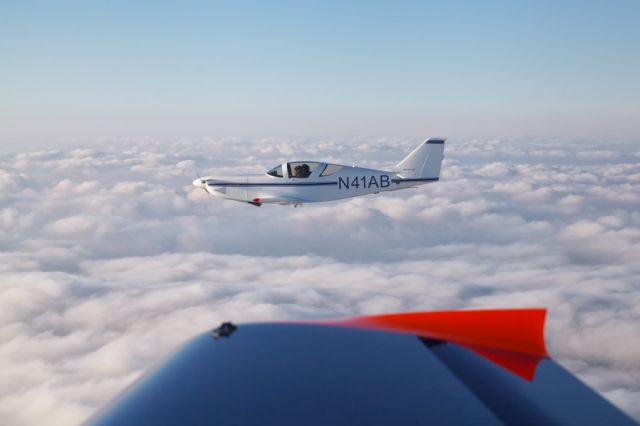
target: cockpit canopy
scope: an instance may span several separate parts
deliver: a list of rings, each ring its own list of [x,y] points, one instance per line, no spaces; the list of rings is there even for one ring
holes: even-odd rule
[[[268,170],[267,175],[271,175],[270,176],[282,178],[283,176],[283,168],[282,164],[272,168],[269,172]]]
[[[298,161],[296,162],[292,162],[286,163],[276,166],[266,173],[267,175],[280,178],[284,177],[283,168],[286,168],[287,178],[308,178],[313,175],[316,170],[320,171],[316,177],[324,177],[329,176],[339,171],[343,167],[339,165],[305,161]]]

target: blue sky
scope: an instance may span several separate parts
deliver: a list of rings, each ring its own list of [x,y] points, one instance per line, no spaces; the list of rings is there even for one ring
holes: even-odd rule
[[[438,134],[453,137],[513,137],[528,136],[638,140],[640,116],[640,7],[638,1],[434,2],[114,2],[0,2],[0,98],[0,143],[4,149],[16,144],[52,144],[65,139],[138,136],[167,137],[222,136],[259,137],[333,137],[370,136],[418,137]]]

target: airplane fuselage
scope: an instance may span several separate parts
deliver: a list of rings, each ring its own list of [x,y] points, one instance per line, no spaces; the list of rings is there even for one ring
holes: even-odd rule
[[[227,177],[206,177],[196,179],[192,185],[204,189],[213,196],[249,203],[257,206],[266,203],[298,206],[304,203],[322,202],[414,187],[439,180],[440,167],[443,157],[444,139],[429,139],[417,148],[396,166],[396,170],[390,171],[312,161],[300,161],[288,162],[278,165],[263,175],[243,175]]]
[[[305,178],[290,177],[286,174],[280,178],[268,175],[249,175],[221,178],[207,177],[202,179],[206,182],[202,186],[206,191],[215,196],[240,201],[259,204],[263,203],[294,204],[329,201],[382,192],[403,189],[437,181],[439,178],[404,179],[396,173],[387,171],[348,166],[342,166],[341,170],[328,176],[320,176],[327,165],[321,162],[309,177]]]

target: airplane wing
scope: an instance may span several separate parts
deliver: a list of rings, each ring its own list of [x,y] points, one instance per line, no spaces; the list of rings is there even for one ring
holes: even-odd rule
[[[407,425],[428,424],[499,425],[503,424],[634,425],[634,421],[549,358],[544,343],[543,329],[546,311],[542,309],[427,312],[358,317],[340,320],[235,325],[226,323],[191,340],[157,370],[145,376],[88,423],[97,425],[178,424],[261,425]]]
[[[266,197],[255,198],[251,201],[249,203],[254,205],[259,206],[264,203],[284,205],[292,205],[296,207],[302,205],[306,200],[298,198],[289,197],[281,196],[264,196]]]

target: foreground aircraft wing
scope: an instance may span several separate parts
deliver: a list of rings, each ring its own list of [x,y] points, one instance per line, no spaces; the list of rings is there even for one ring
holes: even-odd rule
[[[499,425],[503,424],[526,425],[634,425],[634,421],[549,358],[545,347],[543,333],[545,309],[520,309],[516,310],[457,311],[396,314],[360,317],[333,321],[234,325],[226,322],[211,332],[201,334],[186,344],[158,369],[142,378],[113,403],[88,422],[95,425],[184,424],[247,425]]]

